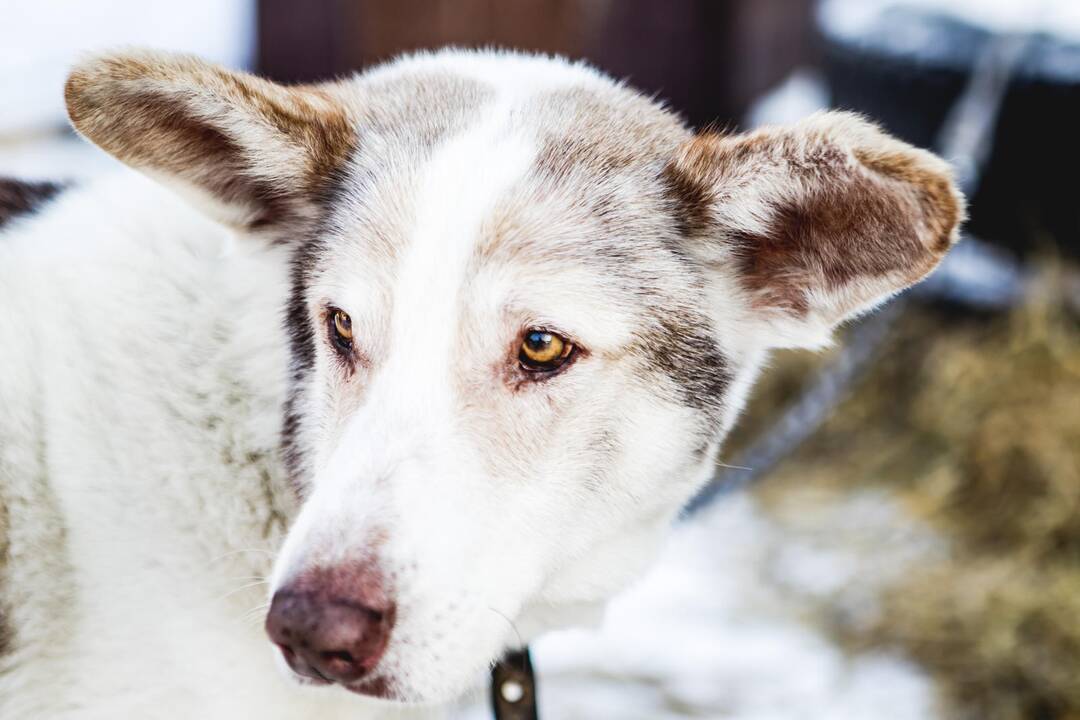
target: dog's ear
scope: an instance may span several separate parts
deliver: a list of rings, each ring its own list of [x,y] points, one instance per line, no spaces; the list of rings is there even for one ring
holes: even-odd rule
[[[690,254],[701,260],[720,283],[745,298],[753,320],[763,322],[768,345],[814,347],[827,343],[833,326],[873,306],[930,273],[953,243],[964,215],[964,201],[954,186],[949,166],[934,155],[895,140],[860,118],[846,113],[821,113],[791,127],[767,128],[741,135],[700,134],[687,142],[662,173]]]
[[[333,96],[333,86],[282,86],[245,74],[229,71],[187,56],[142,52],[126,52],[91,58],[73,69],[66,84],[65,97],[70,118],[77,131],[123,162],[195,196],[217,219],[245,229],[279,229],[314,215],[316,201],[353,149],[354,131],[347,107]]]

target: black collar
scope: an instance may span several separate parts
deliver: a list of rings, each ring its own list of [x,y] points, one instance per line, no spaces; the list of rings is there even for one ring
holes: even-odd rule
[[[536,684],[528,648],[508,652],[492,669],[491,690],[491,701],[496,720],[538,720],[536,693]]]

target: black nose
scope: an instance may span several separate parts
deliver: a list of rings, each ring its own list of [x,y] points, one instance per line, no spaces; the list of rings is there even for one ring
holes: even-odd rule
[[[289,666],[297,673],[318,681],[348,684],[356,682],[372,671],[385,652],[395,620],[395,605],[381,598],[372,599],[370,591],[353,595],[333,591],[343,587],[341,582],[325,583],[303,577],[300,582],[291,583],[275,593],[266,621],[266,629],[271,639],[281,650]],[[371,587],[369,581],[361,586]]]

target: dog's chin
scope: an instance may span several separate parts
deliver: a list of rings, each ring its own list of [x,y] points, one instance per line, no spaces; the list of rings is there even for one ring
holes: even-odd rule
[[[329,691],[347,692],[374,703],[396,706],[422,707],[439,705],[454,701],[461,694],[468,691],[469,687],[464,687],[461,692],[431,693],[429,688],[427,691],[408,688],[398,683],[390,676],[378,673],[349,684],[343,684],[302,675],[291,669],[279,653],[275,653],[276,657],[276,664],[281,672],[289,681],[302,688]]]
[[[399,704],[414,704],[395,690],[394,682],[383,676],[376,676],[367,678],[352,684],[341,686],[347,691],[367,698]]]
[[[342,689],[372,702],[400,707],[428,707],[439,706],[453,702],[470,690],[471,686],[466,685],[456,692],[432,692],[430,688],[422,691],[415,688],[409,688],[386,676],[374,676],[349,685],[342,685]]]
[[[383,676],[376,676],[364,679],[348,685],[303,676],[289,670],[288,677],[299,686],[307,688],[317,688],[336,689],[348,692],[376,702],[382,702],[395,705],[419,705],[428,704],[423,701],[406,696],[398,691],[393,681]]]
[[[436,677],[430,674],[432,667],[414,668],[408,674],[412,682],[399,684],[391,677],[374,677],[370,681],[363,681],[348,689],[359,694],[412,706],[433,706],[453,702],[487,682],[491,666],[510,650],[519,648],[521,643],[530,643],[544,633],[565,628],[595,625],[602,619],[606,598],[593,601],[560,604],[556,606],[542,602],[527,605],[515,618],[510,631],[490,648],[492,653],[490,657],[473,656],[468,658],[460,658],[456,666],[459,672],[450,677],[443,671]],[[419,681],[425,676],[430,682]]]

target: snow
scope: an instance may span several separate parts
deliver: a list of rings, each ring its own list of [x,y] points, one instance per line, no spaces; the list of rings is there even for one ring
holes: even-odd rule
[[[880,13],[892,7],[908,7],[940,13],[975,25],[997,33],[1047,33],[1080,40],[1080,1],[1076,0],[823,0],[819,10],[819,19],[833,31],[851,37],[862,35]]]

